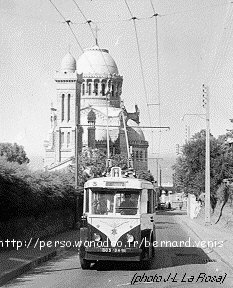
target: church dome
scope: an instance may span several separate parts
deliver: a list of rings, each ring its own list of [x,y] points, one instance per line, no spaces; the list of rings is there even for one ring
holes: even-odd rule
[[[61,65],[61,71],[66,72],[75,72],[76,68],[76,61],[74,57],[69,53],[71,52],[68,52],[64,57],[62,60]]]
[[[118,70],[117,66],[115,62],[109,53],[110,52],[106,49],[102,49],[98,47],[100,46],[93,46],[95,47],[85,49],[84,53],[81,55],[77,61],[77,71],[80,75],[81,73],[86,74],[114,74],[118,75]]]
[[[145,141],[145,137],[143,132],[141,128],[139,127],[135,128],[134,127],[135,132],[136,132],[140,139],[140,140]]]

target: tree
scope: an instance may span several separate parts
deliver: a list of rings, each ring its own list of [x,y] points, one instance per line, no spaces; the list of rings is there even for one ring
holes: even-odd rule
[[[205,134],[205,130],[201,130],[201,131],[195,134],[191,140],[184,145],[182,151],[182,155],[178,157],[176,162],[173,167],[174,171],[174,185],[176,190],[185,192],[187,194],[191,193],[199,196],[201,192],[205,191],[205,143],[206,139]],[[212,136],[210,138],[210,161],[211,193],[213,196],[216,192],[218,185],[220,185],[225,176],[226,172],[224,166],[227,162],[225,156],[223,147],[221,139],[217,139]]]
[[[137,178],[146,180],[153,183],[154,182],[154,178],[152,174],[151,175],[150,171],[146,171],[140,170],[139,172],[138,170],[137,177]]]
[[[30,161],[27,156],[23,146],[19,145],[16,143],[13,144],[9,143],[0,143],[0,156],[4,157],[8,162],[16,162],[19,164],[26,164]]]

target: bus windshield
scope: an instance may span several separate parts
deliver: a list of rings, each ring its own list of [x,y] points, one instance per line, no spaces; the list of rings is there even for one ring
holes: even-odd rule
[[[138,214],[139,210],[139,192],[122,191],[112,192],[111,193],[107,191],[92,191],[92,198],[91,196],[92,204],[92,214],[113,215],[113,214],[122,215],[134,215]]]

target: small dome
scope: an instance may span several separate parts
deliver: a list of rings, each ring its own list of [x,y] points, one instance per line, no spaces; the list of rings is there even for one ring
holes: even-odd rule
[[[129,139],[136,141],[136,140],[140,140],[145,141],[145,137],[143,132],[141,128],[135,123],[136,122],[130,119],[127,123],[128,127],[127,128],[129,132],[130,130],[129,135]],[[131,127],[132,126],[134,127]]]
[[[140,136],[140,140],[141,140],[145,141],[145,137],[143,132],[141,128],[139,127],[135,128],[134,129],[139,136]]]
[[[66,72],[75,72],[76,68],[76,61],[74,57],[69,53],[71,52],[68,52],[64,57],[62,60],[61,65],[61,71]]]
[[[145,138],[143,133],[140,128],[133,128],[128,126],[127,129],[128,138],[129,142],[136,142],[145,141]]]
[[[118,70],[117,66],[115,62],[109,53],[108,49],[104,49],[98,48],[100,47],[96,45],[96,46],[87,49],[86,48],[84,52],[77,61],[77,72],[80,74],[84,73],[85,74],[114,74],[118,75]]]

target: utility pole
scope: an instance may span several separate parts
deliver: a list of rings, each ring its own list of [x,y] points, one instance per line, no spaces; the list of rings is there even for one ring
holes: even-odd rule
[[[106,164],[107,168],[106,166],[107,169],[111,166],[110,161],[111,163],[110,158],[110,154],[109,139],[109,122],[108,107],[108,97],[110,93],[109,90],[106,94],[106,105],[107,121],[107,128],[106,126],[107,130],[107,166]]]
[[[160,178],[159,176],[160,180],[160,185],[161,187],[162,179],[162,170],[160,165]]]
[[[75,213],[75,228],[78,228],[79,216],[80,216],[79,205],[80,197],[79,192],[80,194],[79,187],[79,182],[78,178],[79,174],[78,168],[79,164],[79,155],[80,149],[79,145],[80,131],[80,92],[78,88],[79,83],[76,80],[76,86],[75,105],[75,186],[76,194]]]
[[[161,184],[159,168],[159,160],[163,160],[163,158],[162,158],[156,157],[158,158],[151,158],[156,160],[156,174],[157,186],[159,187]]]
[[[203,98],[204,106],[206,110],[206,142],[205,165],[205,224],[210,224],[210,109],[209,92],[209,88],[203,84]]]

